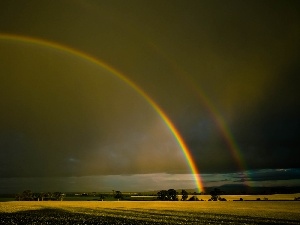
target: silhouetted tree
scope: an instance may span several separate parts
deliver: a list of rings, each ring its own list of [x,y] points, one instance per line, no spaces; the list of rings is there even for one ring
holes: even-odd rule
[[[177,193],[176,190],[172,189],[167,190],[169,191],[166,190],[162,190],[157,193],[157,197],[159,200],[166,201],[178,201]]]
[[[31,190],[26,190],[21,193],[18,193],[15,197],[16,200],[21,201],[33,201],[34,199],[34,195]]]
[[[160,200],[164,201],[169,200],[169,196],[168,191],[164,190],[162,190],[157,193],[157,198]]]
[[[32,201],[33,199],[33,194],[31,190],[26,190],[24,191],[23,191],[22,195],[21,200],[26,201]]]
[[[54,192],[53,194],[53,198],[58,201],[62,201],[64,196],[64,194],[60,192]]]
[[[45,192],[44,199],[50,201],[53,199],[53,193],[49,192],[47,192],[46,194]]]
[[[188,192],[184,190],[182,190],[181,194],[182,196],[181,201],[184,201],[188,199]]]
[[[169,189],[168,192],[169,200],[172,201],[178,201],[177,193],[175,189]]]
[[[220,196],[222,193],[222,191],[220,189],[216,188],[214,190],[210,192],[211,196],[211,200],[214,201],[215,201],[219,200]]]
[[[121,191],[115,191],[115,196],[113,196],[117,199],[123,199],[123,193],[122,195]]]
[[[39,194],[39,199],[40,201],[44,201],[45,196],[46,198],[46,193],[43,193],[43,192]]]
[[[22,195],[23,194],[20,193],[16,194],[15,199],[17,201],[21,201],[22,199]]]
[[[33,193],[32,196],[34,201],[39,201],[40,200],[39,196],[40,198],[40,193]]]
[[[102,202],[105,198],[106,197],[102,194],[100,194],[99,198]]]

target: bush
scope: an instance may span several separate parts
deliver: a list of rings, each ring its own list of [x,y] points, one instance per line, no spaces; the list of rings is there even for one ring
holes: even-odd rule
[[[199,201],[199,200],[196,196],[192,196],[189,200],[190,201]]]
[[[211,200],[213,201],[217,201],[220,200],[221,197],[219,196],[224,193],[222,192],[224,191],[219,190],[221,189],[215,188],[214,189],[214,190],[210,192],[211,196]]]

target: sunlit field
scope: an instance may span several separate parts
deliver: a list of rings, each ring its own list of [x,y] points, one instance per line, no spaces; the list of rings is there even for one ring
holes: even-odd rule
[[[223,195],[221,196],[227,199],[225,200],[232,201],[239,200],[241,197],[243,200],[250,201],[256,200],[259,198],[262,200],[266,199],[276,201],[290,200],[294,200],[296,197],[300,197],[300,194],[274,194],[270,195]],[[200,199],[198,200],[202,199],[207,201],[208,200],[211,198],[211,195],[198,195],[200,196],[196,196]],[[189,197],[191,197],[190,195]]]
[[[3,224],[66,224],[300,224],[300,201],[252,201],[202,202],[179,202],[141,201],[137,202],[129,201],[88,201],[56,202],[4,202],[0,203],[0,223]]]

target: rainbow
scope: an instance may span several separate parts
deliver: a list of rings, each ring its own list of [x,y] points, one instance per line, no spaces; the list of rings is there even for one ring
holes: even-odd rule
[[[247,184],[249,179],[247,179],[246,166],[246,164],[244,160],[240,150],[231,132],[229,127],[225,123],[224,119],[215,106],[209,101],[207,96],[203,92],[200,88],[198,88],[193,84],[192,83],[192,88],[197,95],[198,97],[206,107],[212,116],[213,120],[215,124],[223,135],[223,138],[234,160],[237,164],[237,166],[239,170],[239,177],[243,179],[245,184]]]
[[[73,48],[53,42],[46,40],[25,36],[9,34],[0,34],[0,40],[10,40],[17,41],[39,45],[42,45],[47,47],[52,48],[71,54],[95,64],[108,71],[123,81],[131,87],[149,103],[158,114],[170,130],[180,147],[186,159],[195,180],[195,184],[199,192],[203,192],[204,190],[203,182],[198,169],[187,146],[184,141],[179,132],[163,110],[159,106],[156,102],[139,87],[133,82],[129,79],[123,74],[107,64],[92,56],[88,54]]]
[[[240,170],[240,171],[244,171],[246,169],[246,165],[236,142],[229,128],[226,124],[223,118],[219,112],[214,105],[212,105],[206,96],[202,91],[198,89],[199,95],[199,97],[209,110],[212,115],[213,113],[214,123],[216,124],[223,135],[224,140],[230,150],[231,154],[237,163]]]
[[[249,179],[247,179],[246,166],[246,164],[244,160],[240,150],[231,132],[224,119],[215,106],[210,102],[208,98],[203,91],[199,88],[198,88],[193,84],[192,83],[192,88],[199,98],[209,111],[212,116],[213,120],[215,124],[223,135],[223,139],[228,147],[229,151],[233,158],[236,163],[239,170],[239,177],[243,179],[245,184],[247,184]]]
[[[191,76],[188,76],[187,72],[180,67],[172,60],[170,56],[166,55],[162,50],[152,43],[152,48],[166,60],[174,70],[176,72],[180,74],[181,79],[185,81],[190,90],[192,90],[199,101],[203,102],[202,103],[212,116],[213,121],[220,131],[227,146],[232,156],[235,161],[240,172],[240,178],[247,178],[247,173],[245,172],[247,167],[240,150],[234,138],[230,129],[225,122],[224,119],[218,110],[211,102],[207,96],[200,87],[194,84],[198,83],[192,80]]]

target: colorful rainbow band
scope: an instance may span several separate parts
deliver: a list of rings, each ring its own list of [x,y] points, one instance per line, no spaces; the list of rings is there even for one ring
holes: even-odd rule
[[[164,58],[176,72],[180,74],[182,79],[186,83],[190,90],[192,90],[197,98],[198,98],[212,116],[213,121],[220,131],[227,146],[232,156],[237,164],[241,177],[245,178],[243,182],[247,184],[247,172],[246,174],[247,167],[237,143],[233,136],[231,131],[218,109],[211,102],[208,97],[205,93],[200,87],[195,84],[197,84],[187,72],[183,68],[179,67],[177,63],[168,55],[156,46],[157,45],[152,44],[152,47],[154,47],[154,50]]]
[[[178,143],[186,159],[191,171],[194,176],[196,186],[199,192],[203,192],[204,189],[200,174],[190,152],[188,148],[180,134],[174,125],[164,112],[153,99],[148,96],[143,90],[130,80],[124,75],[112,67],[104,63],[96,58],[78,50],[49,41],[43,40],[41,39],[24,36],[8,34],[0,34],[0,40],[12,40],[41,45],[60,50],[76,56],[93,63],[105,69],[110,72],[129,85],[150,104],[159,115],[170,130],[174,136]]]

